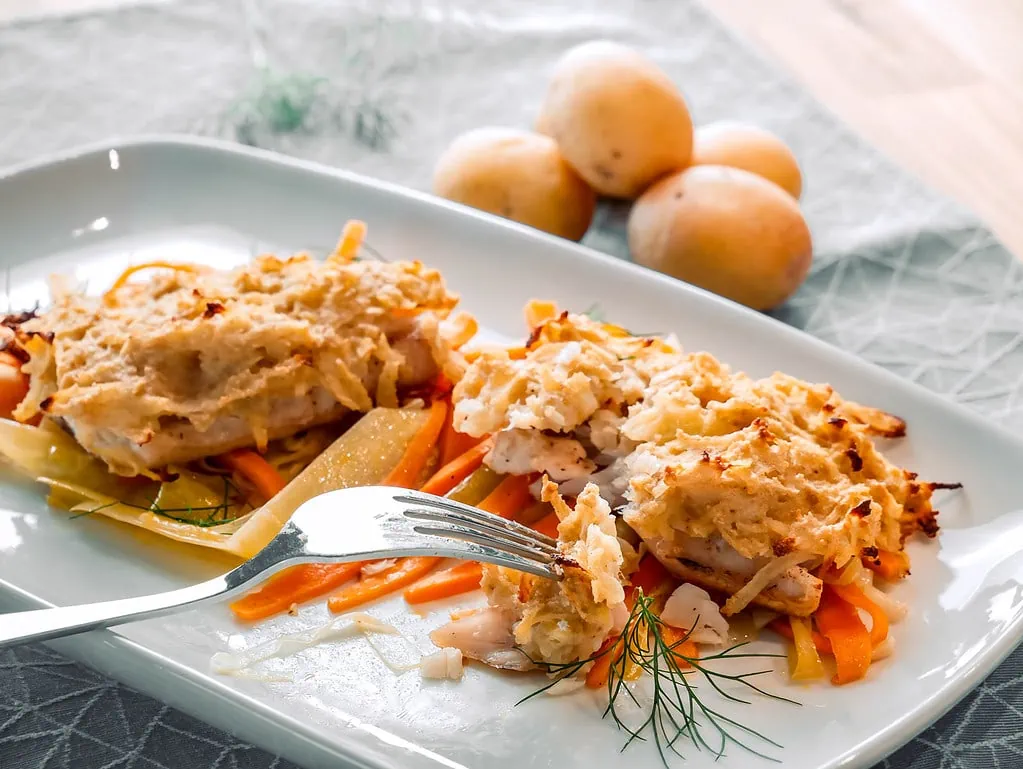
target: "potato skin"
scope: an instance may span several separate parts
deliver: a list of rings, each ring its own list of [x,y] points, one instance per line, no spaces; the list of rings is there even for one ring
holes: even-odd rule
[[[801,196],[803,181],[798,162],[793,152],[783,140],[771,132],[757,126],[730,121],[721,121],[696,128],[691,165],[722,165],[749,171],[777,184],[798,200]]]
[[[684,98],[669,77],[651,61],[628,47],[608,41],[593,41],[570,49],[557,63],[536,124],[537,130],[554,138],[568,161],[598,193],[611,197],[633,199],[658,178],[688,165],[692,148],[692,120]]]
[[[455,139],[436,162],[433,179],[433,191],[439,196],[573,240],[581,239],[589,227],[596,205],[596,195],[564,159],[557,145],[551,138],[531,132],[508,128],[487,127],[466,132]]]
[[[810,231],[795,200],[777,185],[747,171],[719,166],[695,166],[664,178],[653,186],[635,203],[628,222],[628,240],[634,261],[759,310],[771,309],[785,301],[804,281],[812,260],[812,241]]]

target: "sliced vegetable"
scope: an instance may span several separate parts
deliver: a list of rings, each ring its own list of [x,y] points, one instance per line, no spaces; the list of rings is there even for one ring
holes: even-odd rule
[[[831,681],[836,684],[846,684],[864,677],[870,664],[872,649],[870,636],[853,605],[845,601],[826,585],[822,595],[820,605],[814,617],[821,634],[830,641],[836,663],[836,674]]]
[[[455,458],[447,462],[420,488],[422,492],[443,496],[453,489],[481,466],[484,458],[489,451],[492,444],[488,439],[479,443]]]
[[[476,505],[489,495],[499,484],[502,479],[500,474],[485,466],[481,466],[467,478],[446,495],[450,499],[467,504]]]
[[[260,620],[288,610],[291,605],[303,602],[330,592],[359,575],[362,562],[336,564],[305,564],[294,566],[275,575],[258,589],[229,605],[232,611],[238,619],[246,621]]]
[[[690,660],[698,658],[699,652],[696,644],[689,636],[689,632],[665,623],[658,626],[661,637],[671,650],[679,669],[685,669],[691,667]]]
[[[359,220],[349,220],[344,226],[341,236],[332,257],[344,262],[349,262],[356,258],[367,233],[367,225]]]
[[[383,572],[369,576],[344,588],[328,600],[328,608],[335,613],[343,612],[369,602],[414,583],[433,569],[443,559],[435,557],[409,557],[400,559],[395,566]]]
[[[409,442],[429,418],[429,411],[418,409],[395,409],[377,408],[365,415],[317,458],[287,487],[256,512],[232,538],[226,549],[246,558],[253,556],[273,538],[299,505],[314,496],[337,489],[377,484],[401,459]]]
[[[516,476],[510,475],[505,477],[491,493],[476,506],[485,511],[504,518],[511,519],[533,500],[529,487],[533,479],[527,475]]]
[[[286,486],[286,482],[277,470],[271,465],[257,452],[251,449],[244,448],[230,451],[217,457],[217,461],[224,466],[246,478],[267,501],[271,499]]]
[[[890,581],[899,581],[910,574],[910,564],[908,555],[904,552],[879,551],[877,558],[863,558],[863,564],[884,579]]]
[[[795,637],[793,631],[786,617],[782,616],[773,619],[766,625],[776,632],[789,640],[795,642]],[[816,649],[823,654],[831,654],[833,653],[830,641],[815,630],[811,630],[811,637]]]
[[[383,480],[383,485],[405,488],[416,488],[434,453],[448,410],[448,404],[441,400],[433,403],[429,408],[427,418],[421,428],[410,440],[399,462]]]
[[[25,397],[29,389],[29,377],[22,372],[20,360],[7,351],[0,351],[0,418],[9,419],[15,409]]]
[[[449,409],[440,440],[440,463],[442,467],[464,454],[483,440],[455,430],[453,423],[453,416],[454,410],[449,401]]]
[[[537,521],[530,525],[531,528],[554,539],[558,538],[558,526],[560,521],[555,512],[551,512]]]
[[[864,610],[870,615],[872,622],[870,631],[871,646],[876,647],[883,643],[888,636],[889,630],[889,619],[885,611],[866,596],[860,588],[854,585],[832,585],[831,588],[837,596],[858,609]]]
[[[824,666],[814,642],[810,619],[790,616],[787,621],[792,634],[793,648],[791,671],[791,679],[796,680],[809,680],[821,678],[825,675]]]
[[[427,576],[404,591],[405,600],[411,604],[418,604],[450,597],[478,589],[483,575],[482,564],[475,562],[467,562]]]
[[[186,264],[172,263],[164,261],[153,261],[127,267],[103,296],[105,302],[110,303],[113,299],[114,293],[124,286],[133,275],[141,271],[149,269],[166,269],[194,273],[199,271],[194,265]]]
[[[637,569],[630,577],[632,587],[644,590],[644,594],[649,596],[662,586],[673,581],[672,577],[658,559],[648,553],[641,559]]]
[[[585,683],[588,688],[597,689],[606,686],[608,681],[613,664],[619,660],[624,652],[624,645],[620,636],[614,636],[607,639],[598,650],[596,659],[586,675]]]

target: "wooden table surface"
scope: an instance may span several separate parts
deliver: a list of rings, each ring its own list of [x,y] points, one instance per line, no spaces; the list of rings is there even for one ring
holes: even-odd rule
[[[1023,255],[1023,136],[1023,44],[1023,0],[702,0],[715,13],[803,82],[818,99],[886,154],[984,219],[1016,255]],[[0,20],[83,10],[134,2],[129,0],[0,0]]]
[[[825,105],[895,161],[966,206],[985,221],[1017,256],[1023,256],[1023,44],[1023,0],[702,0],[715,13],[799,79]]]

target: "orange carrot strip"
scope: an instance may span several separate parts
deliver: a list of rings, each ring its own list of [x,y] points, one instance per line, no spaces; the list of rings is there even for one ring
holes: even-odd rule
[[[349,262],[355,258],[367,232],[367,227],[365,223],[359,220],[349,220],[344,226],[341,237],[335,249],[335,256],[344,261]]]
[[[530,525],[533,529],[552,538],[557,539],[558,535],[558,527],[560,520],[554,511]]]
[[[286,486],[286,482],[277,470],[271,465],[257,452],[251,449],[237,449],[218,456],[217,460],[227,468],[242,475],[252,483],[256,489],[265,499],[269,500]]]
[[[902,579],[910,573],[910,565],[908,555],[904,552],[879,551],[877,559],[863,558],[863,564],[882,578],[888,581],[897,581]]]
[[[446,494],[481,466],[484,458],[492,446],[491,440],[485,440],[470,448],[459,456],[447,462],[421,487],[420,491],[441,496]]]
[[[414,488],[418,483],[422,474],[428,463],[444,424],[448,408],[444,401],[440,400],[434,402],[430,407],[430,413],[425,424],[413,437],[398,464],[384,479],[381,485]]]
[[[864,610],[871,616],[872,624],[870,631],[871,646],[876,647],[887,638],[889,630],[889,618],[882,608],[872,601],[855,585],[835,585],[829,586],[840,598],[855,607]]]
[[[528,487],[533,480],[531,475],[508,475],[498,485],[477,507],[482,510],[504,518],[510,519],[533,500]]]
[[[658,559],[648,553],[641,560],[636,571],[630,577],[631,585],[635,588],[643,589],[645,595],[649,595],[667,581],[673,578]]]
[[[128,282],[132,275],[143,270],[149,269],[160,268],[193,273],[199,272],[195,266],[188,264],[179,264],[156,260],[128,267],[121,274],[103,296],[104,302],[109,303],[115,293]]]
[[[29,389],[29,377],[21,371],[22,362],[11,353],[4,351],[0,351],[0,418],[11,418],[12,413],[25,397]]]
[[[819,607],[813,616],[822,635],[828,639],[831,643],[836,664],[836,674],[831,681],[835,684],[845,684],[864,677],[870,664],[872,649],[870,636],[853,605],[840,598],[837,593],[825,586]]]
[[[662,638],[669,647],[673,647],[672,653],[680,669],[691,667],[690,659],[698,658],[698,649],[695,642],[687,635],[688,631],[664,623],[660,628]]]
[[[584,684],[590,689],[599,689],[607,684],[613,664],[622,656],[623,650],[620,636],[614,636],[607,639],[598,650],[599,655],[587,673]]]
[[[231,604],[230,608],[238,619],[246,621],[260,620],[287,610],[293,604],[300,603],[330,592],[358,575],[363,562],[335,564],[304,564],[291,567],[273,576],[258,589]]]
[[[769,627],[776,632],[789,640],[794,642],[795,638],[789,622],[786,617],[779,617],[774,619],[769,623]],[[829,654],[833,654],[832,646],[830,641],[814,629],[812,636],[815,646],[820,653]]]
[[[431,571],[442,559],[435,557],[409,557],[401,559],[391,568],[348,585],[328,600],[328,608],[335,613],[346,611],[374,600],[413,583]]]
[[[483,573],[481,564],[477,562],[467,562],[425,577],[408,588],[404,592],[405,600],[410,604],[418,604],[450,597],[475,590],[479,588]]]

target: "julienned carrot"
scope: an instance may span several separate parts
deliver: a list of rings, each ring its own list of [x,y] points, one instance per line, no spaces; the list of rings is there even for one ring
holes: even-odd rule
[[[609,678],[612,666],[621,656],[623,651],[621,637],[615,636],[606,640],[599,649],[597,654],[599,655],[587,673],[584,684],[590,689],[598,689],[606,685]]]
[[[871,638],[853,605],[843,600],[833,591],[826,588],[822,595],[820,604],[813,617],[822,635],[830,641],[836,664],[836,674],[831,681],[836,684],[845,684],[862,678],[869,668],[872,652]]]
[[[305,564],[294,566],[273,576],[264,585],[229,606],[238,619],[252,621],[263,619],[287,610],[293,604],[301,603],[331,591],[357,576],[363,564],[359,562],[335,564]]]
[[[788,619],[784,617],[779,617],[772,620],[768,625],[774,631],[791,641],[795,642],[795,637]],[[833,652],[830,641],[814,629],[811,634],[815,646],[819,652],[826,654],[832,654]]]
[[[328,600],[328,608],[335,613],[346,611],[376,599],[413,583],[431,571],[442,559],[435,557],[407,557],[401,559],[391,568],[348,585]]]
[[[449,408],[443,400],[433,401],[430,407],[430,413],[423,427],[414,435],[397,466],[382,480],[382,485],[413,489],[419,481],[436,445]]]
[[[698,658],[698,649],[695,642],[688,636],[688,631],[664,624],[660,626],[661,636],[666,644],[671,648],[677,664],[681,670],[692,666],[689,660]]]
[[[530,525],[531,528],[554,539],[558,538],[558,527],[560,520],[555,512],[551,512]]]
[[[359,220],[349,220],[344,226],[341,237],[335,249],[335,256],[341,260],[348,262],[352,261],[357,255],[367,232],[367,227],[365,223]]]
[[[508,475],[498,485],[477,507],[482,510],[504,518],[510,519],[527,505],[533,499],[528,488],[533,480],[531,475]]]
[[[286,482],[277,470],[271,465],[257,452],[251,449],[237,449],[218,456],[218,461],[229,469],[240,474],[250,481],[259,493],[268,500],[275,495],[285,487]]]
[[[421,487],[420,491],[441,496],[445,495],[481,466],[484,458],[492,446],[490,439],[477,444],[452,460],[447,462]]]
[[[908,555],[904,552],[879,551],[877,558],[863,558],[863,564],[884,579],[890,581],[897,581],[902,579],[910,573]]]
[[[840,598],[855,607],[866,611],[872,619],[872,625],[870,631],[871,646],[876,647],[887,638],[889,630],[889,618],[882,608],[872,601],[855,585],[836,585],[828,585]]]
[[[631,587],[642,589],[648,596],[672,578],[670,574],[657,558],[647,553],[640,561],[637,569],[630,577]]]
[[[467,562],[427,576],[415,583],[404,591],[405,600],[411,604],[418,604],[450,597],[478,589],[482,578],[482,565],[477,562]]]
[[[28,393],[29,385],[29,377],[21,371],[21,361],[8,351],[0,351],[0,417],[10,418],[12,413]]]
[[[440,465],[446,465],[481,442],[482,438],[476,438],[464,433],[454,430],[453,418],[454,410],[450,403],[449,397],[449,409],[440,438]],[[444,392],[445,396],[450,396],[450,387]]]

